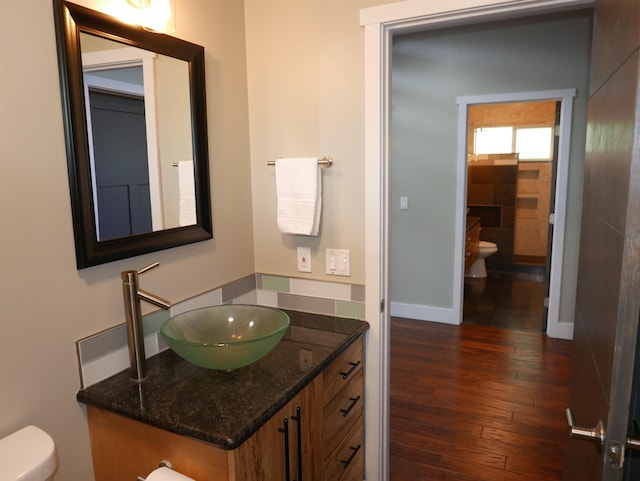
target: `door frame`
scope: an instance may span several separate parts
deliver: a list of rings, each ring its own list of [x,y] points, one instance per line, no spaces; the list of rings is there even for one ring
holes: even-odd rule
[[[559,141],[554,204],[550,206],[554,219],[554,233],[551,246],[551,261],[547,326],[546,333],[553,338],[573,339],[573,323],[560,322],[560,300],[566,217],[567,195],[569,176],[570,153],[573,100],[576,95],[576,89],[555,90],[499,94],[458,97],[458,131],[456,187],[464,194],[456,198],[456,217],[454,247],[454,276],[453,283],[454,289],[453,304],[454,318],[459,320],[458,324],[462,323],[464,279],[464,254],[467,184],[467,138],[468,108],[472,105],[556,100],[561,102]]]
[[[394,34],[516,17],[522,17],[555,11],[572,10],[593,5],[593,0],[514,0],[510,1],[474,0],[407,0],[361,9],[360,24],[364,29],[364,55],[365,213],[365,315],[370,324],[366,348],[367,353],[365,394],[367,398],[365,409],[367,454],[365,458],[366,479],[385,481],[389,480],[389,366],[390,360],[388,292],[388,206],[389,138],[391,41]]]
[[[150,195],[153,231],[165,229],[161,181],[161,174],[156,105],[156,74],[155,61],[157,54],[134,47],[124,47],[110,50],[82,53],[82,59],[84,84],[85,112],[88,134],[89,152],[94,200],[95,218],[98,219],[93,150],[92,129],[89,95],[90,88],[97,88],[118,93],[126,93],[142,96],[145,100],[145,114]],[[107,79],[95,75],[91,73],[126,67],[141,67],[143,74],[143,86]]]

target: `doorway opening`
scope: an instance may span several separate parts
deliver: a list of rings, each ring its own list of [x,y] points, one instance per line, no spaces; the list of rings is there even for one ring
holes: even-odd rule
[[[509,266],[516,271],[525,269],[522,264],[514,261],[532,261],[530,254],[547,252],[543,273],[544,293],[540,327],[553,337],[572,338],[562,331],[567,327],[560,320],[560,286],[562,281],[565,234],[567,211],[572,117],[575,89],[488,95],[458,98],[458,161],[457,184],[464,195],[459,195],[456,213],[459,220],[456,226],[459,230],[456,237],[459,247],[460,264],[459,295],[454,301],[454,307],[459,306],[460,323],[463,321],[464,310],[465,266],[462,258],[466,253],[467,212],[469,201],[466,186],[474,180],[468,174],[470,156],[468,123],[480,122],[472,116],[475,107],[481,112],[489,107],[484,106],[529,103],[544,105],[548,103],[553,126],[553,146],[551,150],[551,164],[536,163],[510,158],[495,158],[489,160],[494,164],[512,164],[512,174],[515,178],[511,222],[513,234],[513,248],[503,241],[510,231],[494,227],[494,240],[502,240],[504,250],[508,252],[503,266]],[[548,186],[543,187],[549,194],[536,193],[537,198],[530,192],[536,183],[527,183],[536,176],[550,176]],[[521,187],[521,227],[516,230],[519,176]],[[543,196],[549,200],[549,214],[545,214],[546,208],[539,214],[533,207],[543,203]],[[546,222],[546,238],[539,232],[535,235],[546,241],[546,246],[541,241],[529,242],[533,237],[532,231],[541,231]],[[517,245],[519,255],[529,254],[529,257],[515,257],[516,237],[520,238]],[[513,322],[513,316],[504,317],[505,322]],[[473,192],[471,201],[478,200],[473,197],[479,194]],[[511,154],[495,154],[499,157]],[[488,191],[486,186],[478,189]],[[503,212],[509,210],[502,205]],[[539,263],[543,259],[534,259]]]
[[[469,105],[467,136],[467,201],[463,323],[538,332],[546,330],[552,231],[549,221],[553,208],[556,167],[558,163],[559,125],[561,103],[557,100]]]
[[[390,360],[389,337],[390,328],[389,311],[389,263],[389,207],[395,205],[389,203],[389,172],[391,143],[389,137],[392,108],[390,104],[391,84],[392,45],[397,35],[418,30],[454,26],[466,23],[481,23],[491,19],[521,17],[588,6],[592,2],[577,0],[558,1],[551,8],[547,2],[535,0],[528,3],[506,4],[460,7],[455,11],[427,0],[420,2],[404,2],[372,7],[361,12],[361,23],[365,28],[365,106],[366,208],[366,247],[368,260],[366,275],[366,317],[371,323],[371,336],[367,346],[370,354],[367,366],[369,392],[374,394],[366,407],[369,421],[366,439],[370,451],[377,455],[367,457],[367,477],[388,479],[388,462],[389,456],[387,427],[389,419],[389,370]],[[458,251],[462,251],[464,203],[452,216],[460,230],[457,234],[460,244],[452,247]],[[574,56],[573,61],[589,57],[590,32],[586,35],[574,37],[587,45],[584,53]],[[566,62],[557,70],[566,73],[578,73],[584,69],[567,68]],[[464,143],[459,150],[462,163],[457,165],[465,166],[466,154]],[[548,48],[545,52],[554,51],[558,45],[564,46],[574,43],[564,42]],[[458,128],[464,131],[466,127],[466,112],[464,112],[465,122],[458,122]],[[460,293],[462,292],[462,263],[460,258]],[[556,335],[572,336],[572,328]],[[545,35],[537,38],[537,44],[550,38]],[[438,105],[443,97],[437,96],[433,105]],[[440,145],[438,138],[428,148]],[[450,55],[444,55],[439,60],[449,59]],[[516,73],[521,76],[521,69],[515,69]],[[467,48],[477,44],[466,43]],[[396,66],[396,56],[392,62]],[[502,78],[494,76],[494,81]],[[436,205],[444,205],[440,200]],[[579,82],[581,90],[584,84]],[[576,112],[582,114],[582,108]]]

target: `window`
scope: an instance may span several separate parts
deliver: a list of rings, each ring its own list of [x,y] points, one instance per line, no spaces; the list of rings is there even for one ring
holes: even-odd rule
[[[552,160],[553,154],[553,128],[549,127],[534,127],[530,128],[517,128],[515,132],[515,151],[519,153],[519,160]]]
[[[553,127],[546,126],[542,127],[535,126],[524,127],[505,126],[501,127],[486,127],[474,129],[474,154],[500,154],[516,152],[520,161],[549,161],[553,160],[554,132]]]
[[[475,141],[474,150],[474,154],[504,154],[514,152],[513,147],[513,127],[491,127],[489,128],[482,128],[476,129],[474,137]]]

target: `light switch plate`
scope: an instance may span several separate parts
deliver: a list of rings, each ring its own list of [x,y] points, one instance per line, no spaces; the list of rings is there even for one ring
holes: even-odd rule
[[[309,247],[297,247],[297,256],[298,272],[312,272],[311,265],[311,252]]]
[[[341,249],[326,249],[326,272],[328,275],[343,276],[350,276],[350,251]]]

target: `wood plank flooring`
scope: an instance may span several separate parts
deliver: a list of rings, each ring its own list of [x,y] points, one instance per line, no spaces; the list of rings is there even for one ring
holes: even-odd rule
[[[567,406],[571,341],[550,339],[540,333],[524,332],[473,325],[456,326],[396,318],[391,319],[391,392],[390,433],[391,453],[390,468],[392,481],[517,481],[560,480],[564,442],[567,436],[564,410]]]
[[[539,332],[543,331],[544,287],[543,278],[531,275],[505,272],[489,271],[486,278],[464,278],[464,294],[463,317],[465,324],[472,324],[534,332]]]

